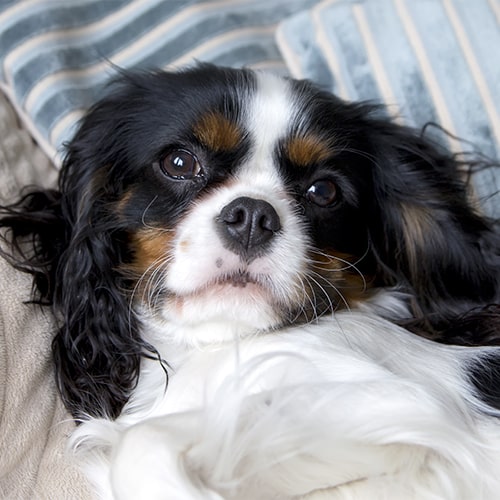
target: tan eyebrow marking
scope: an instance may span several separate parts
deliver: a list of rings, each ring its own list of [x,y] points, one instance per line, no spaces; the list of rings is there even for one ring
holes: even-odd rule
[[[289,140],[285,143],[285,152],[287,155],[289,160],[296,165],[305,167],[325,160],[332,155],[332,149],[329,142],[313,134],[305,135],[294,137]]]
[[[214,151],[226,151],[235,149],[240,143],[243,137],[243,133],[236,123],[231,121],[219,112],[209,112],[201,117],[196,123],[193,129],[193,133],[202,144]]]

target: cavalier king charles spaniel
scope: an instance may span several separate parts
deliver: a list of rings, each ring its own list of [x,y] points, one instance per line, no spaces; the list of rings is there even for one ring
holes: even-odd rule
[[[91,108],[67,150],[57,190],[30,191],[16,204],[1,208],[5,255],[17,268],[34,276],[35,302],[51,305],[60,327],[52,343],[60,396],[80,424],[70,440],[100,498],[143,499],[496,499],[500,489],[500,241],[496,223],[483,215],[471,200],[466,165],[419,132],[391,122],[379,107],[366,103],[347,103],[307,82],[246,70],[201,65],[179,72],[124,73],[101,100]]]

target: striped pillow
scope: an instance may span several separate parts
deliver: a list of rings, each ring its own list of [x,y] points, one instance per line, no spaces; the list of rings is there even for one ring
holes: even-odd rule
[[[47,1],[27,0],[21,2],[5,0],[0,4],[0,86],[7,94],[33,135],[48,154],[58,162],[62,144],[71,138],[76,123],[86,108],[98,98],[106,81],[117,74],[114,65],[124,68],[178,67],[198,60],[233,66],[263,67],[283,73],[287,71],[275,41],[275,32],[279,21],[315,4],[317,0],[54,0]]]
[[[500,158],[500,0],[327,0],[284,21],[276,32],[278,45],[293,76],[315,80],[345,98],[351,100],[378,100],[387,103],[389,111],[402,122],[419,127],[429,122],[436,122],[452,134],[471,142],[465,147],[471,150],[477,149],[491,158]],[[500,188],[500,173],[488,168],[475,176],[476,187],[488,211],[500,217],[500,198],[494,196]],[[451,148],[457,150],[464,148],[464,143],[450,141]]]

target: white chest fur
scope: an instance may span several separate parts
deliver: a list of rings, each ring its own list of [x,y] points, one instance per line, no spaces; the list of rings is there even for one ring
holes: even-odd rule
[[[166,392],[165,375],[158,362],[145,361],[139,384],[122,414],[115,422],[92,420],[81,426],[74,439],[93,454],[90,473],[106,498],[221,498],[236,499],[309,497],[313,498],[410,499],[445,498],[449,499],[494,498],[496,452],[486,448],[498,439],[498,430],[485,425],[475,411],[475,404],[462,368],[478,351],[436,345],[414,336],[388,322],[367,314],[346,312],[315,325],[309,325],[214,346],[173,350],[167,341],[159,353],[173,360]]]

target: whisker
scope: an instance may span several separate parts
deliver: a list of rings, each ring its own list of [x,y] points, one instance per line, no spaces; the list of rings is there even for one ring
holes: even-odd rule
[[[141,216],[141,222],[143,226],[148,227],[152,227],[148,225],[145,220],[146,214],[147,212],[158,198],[156,195],[146,207]]]
[[[295,323],[300,316],[303,315],[307,323],[312,323],[314,320],[314,316],[310,319],[308,319],[306,306],[306,302],[309,302],[312,313],[315,314],[316,310],[316,303],[317,303],[314,290],[310,283],[308,283],[310,290],[313,296],[311,297],[310,293],[306,290],[306,286],[303,279],[307,279],[306,275],[305,277],[299,276],[299,281],[302,292],[301,296],[302,298],[301,302],[298,306],[298,310],[294,317],[291,321],[292,324]]]
[[[161,288],[159,285],[163,275],[162,271],[163,271],[170,260],[171,260],[169,256],[165,256],[157,262],[154,271],[150,275],[146,283],[145,294],[147,291],[147,303],[153,312],[157,306],[157,302],[161,292]]]
[[[323,286],[315,279],[311,275],[307,275],[307,280],[310,284],[312,283],[317,286],[311,286],[311,290],[315,295],[315,288],[325,297],[327,305],[326,310],[323,306],[320,312],[318,305],[318,301],[319,300],[315,299],[316,305],[315,303],[314,310],[316,319],[326,314],[329,310],[333,312],[335,308],[331,299],[329,295]]]
[[[142,274],[137,281],[131,294],[131,298],[129,310],[129,318],[132,313],[132,305],[139,289],[144,285],[141,300],[143,303],[147,304],[149,310],[152,312],[152,305],[156,301],[153,297],[154,292],[160,294],[158,284],[161,277],[161,272],[172,258],[168,255],[163,255],[153,261]]]
[[[347,265],[345,267],[332,269],[317,264],[322,264],[322,262],[311,259],[310,261],[313,267],[319,270],[324,271],[328,271],[329,273],[333,273],[340,272],[348,270],[354,270],[360,277],[363,283],[363,291],[367,291],[367,284],[365,276],[357,266],[358,263],[361,262],[368,253],[368,247],[365,252],[356,262],[352,263],[347,260],[337,256],[328,254],[316,249],[312,250],[312,252],[317,254],[328,258],[330,262],[337,261]]]
[[[172,232],[173,230],[169,228],[162,228],[154,226],[151,225],[146,222],[146,215],[148,211],[156,201],[159,198],[156,195],[146,207],[143,212],[141,216],[141,222],[144,227],[154,230],[160,233]]]
[[[365,151],[357,149],[350,147],[345,147],[340,150],[340,153],[345,153],[345,152],[360,156],[369,160],[378,165],[377,158],[376,156]]]
[[[347,310],[351,310],[347,300],[338,288],[332,283],[320,274],[314,271],[310,271],[308,278],[310,278],[319,288],[324,294],[327,298],[331,309],[333,313],[339,307],[334,307],[330,296],[325,288],[320,284],[321,283],[310,275],[313,274],[320,279],[326,282],[338,295],[344,304]]]
[[[309,279],[308,276],[304,276],[307,282],[310,292],[313,296],[306,292],[306,296],[311,306],[311,317],[308,321],[306,314],[305,316],[308,323],[311,323],[318,320],[319,317],[318,312],[318,300],[316,292]],[[303,303],[304,311],[305,312],[306,302],[305,304],[305,300]]]
[[[355,262],[351,262],[338,256],[327,253],[323,251],[318,248],[312,248],[311,251],[312,253],[325,257],[330,260],[334,259],[342,262],[348,264],[348,266],[356,265],[363,260],[368,255],[370,248],[370,246],[369,241],[364,252]]]

